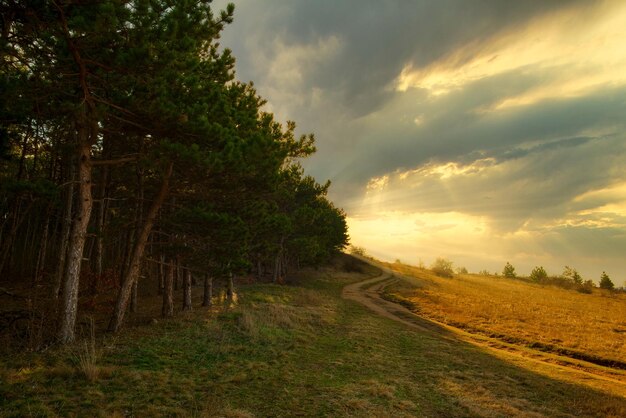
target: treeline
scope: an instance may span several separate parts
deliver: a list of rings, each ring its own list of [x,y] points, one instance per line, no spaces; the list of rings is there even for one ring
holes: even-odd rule
[[[592,293],[594,288],[598,287],[604,290],[625,292],[626,288],[622,287],[616,288],[613,282],[607,273],[603,271],[600,277],[598,286],[590,279],[584,279],[576,269],[565,265],[563,272],[559,275],[549,275],[543,266],[535,266],[528,277],[518,275],[514,266],[509,261],[504,265],[501,276],[507,278],[528,280],[538,284],[551,285],[588,294]],[[454,263],[448,259],[438,256],[429,268],[437,276],[448,278],[452,278],[456,275],[469,274],[468,270],[464,267],[453,268]],[[364,248],[352,245],[349,249],[352,254],[368,257]],[[484,269],[476,274],[483,276],[498,276],[499,272],[491,273]],[[417,267],[423,269],[427,269],[421,259]],[[398,264],[402,264],[401,260],[397,259],[394,263]]]
[[[552,285],[567,289],[572,289],[582,293],[590,294],[596,286],[592,279],[584,279],[577,270],[566,265],[561,275],[549,275],[543,266],[535,266],[528,277],[528,279],[536,283]],[[623,290],[621,289],[616,289],[612,281],[605,271],[601,273],[599,284],[599,288],[607,290]],[[504,277],[513,278],[517,277],[514,267],[508,262],[504,266],[502,274]]]
[[[2,279],[29,281],[33,285],[49,285],[49,298],[58,313],[56,339],[62,343],[74,340],[79,294],[94,294],[108,287],[118,291],[108,330],[118,331],[128,308],[136,309],[137,281],[144,276],[156,277],[155,284],[164,294],[163,315],[171,315],[175,271],[182,271],[187,308],[192,275],[205,277],[205,303],[210,303],[211,279],[220,278],[232,284],[233,274],[253,274],[281,282],[290,268],[320,263],[348,242],[344,213],[325,198],[330,183],[320,184],[304,173],[297,161],[315,151],[313,135],[295,137],[295,123],[281,124],[261,108],[264,103],[251,84],[234,80],[234,57],[217,42],[224,26],[232,21],[234,5],[214,14],[208,1],[134,0],[68,1],[2,0],[0,30],[0,272]]]

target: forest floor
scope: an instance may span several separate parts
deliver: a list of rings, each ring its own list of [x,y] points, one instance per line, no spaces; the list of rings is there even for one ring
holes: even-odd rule
[[[89,339],[64,348],[51,348],[43,352],[22,352],[0,357],[0,416],[196,416],[200,417],[331,416],[394,416],[462,417],[531,416],[569,417],[590,416],[626,416],[626,401],[620,390],[596,384],[600,377],[573,369],[462,340],[455,331],[400,310],[396,304],[386,306],[387,318],[361,305],[362,300],[374,300],[374,306],[387,302],[377,296],[393,280],[372,266],[358,265],[359,272],[347,272],[355,267],[345,256],[328,267],[300,272],[289,285],[253,284],[239,286],[236,306],[217,305],[210,310],[197,308],[171,319],[129,326],[116,336],[97,337],[95,350],[91,350]],[[194,306],[199,306],[199,293]]]

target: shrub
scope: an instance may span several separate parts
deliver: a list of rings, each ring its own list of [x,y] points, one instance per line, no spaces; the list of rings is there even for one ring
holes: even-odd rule
[[[350,246],[350,248],[349,250],[351,254],[361,256],[366,256],[366,252],[364,248],[363,247],[355,246]]]
[[[579,273],[574,269],[568,266],[565,266],[562,276],[571,280],[574,284],[579,285],[579,286],[583,284],[583,280]]]
[[[516,277],[515,268],[508,262],[507,262],[503,269],[502,275],[505,277],[510,278],[514,278]]]
[[[591,294],[595,285],[592,280],[586,280],[576,289],[581,293]]]
[[[542,282],[546,280],[548,276],[546,270],[541,266],[536,266],[532,271],[530,275],[530,279],[536,282]]]
[[[612,290],[614,289],[614,285],[610,278],[606,273],[607,272],[603,272],[600,280],[599,287],[603,289]]]
[[[457,274],[468,274],[468,270],[464,267],[458,267],[456,270]]]
[[[549,276],[547,277],[541,281],[541,283],[555,286],[560,287],[566,289],[571,289],[577,286],[569,279],[565,277],[561,276]]]
[[[443,277],[449,277],[449,278],[453,277],[453,262],[439,256],[435,261],[431,267],[431,270],[437,275]]]

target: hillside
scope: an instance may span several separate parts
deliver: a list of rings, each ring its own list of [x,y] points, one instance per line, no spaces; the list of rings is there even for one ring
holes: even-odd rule
[[[116,336],[97,342],[97,354],[91,368],[81,366],[80,357],[86,358],[84,346],[80,343],[42,353],[25,353],[2,359],[0,382],[0,416],[222,416],[226,417],[279,416],[625,416],[626,399],[587,386],[584,378],[575,383],[525,361],[515,361],[454,338],[447,331],[413,328],[377,315],[356,302],[340,298],[342,289],[348,284],[372,279],[380,273],[374,268],[362,265],[355,267],[363,273],[347,272],[356,266],[344,258],[331,267],[304,271],[289,285],[244,285],[239,288],[237,307],[219,305],[211,310],[197,309],[177,317],[126,329]]]
[[[387,265],[392,270],[403,275],[403,281],[393,288],[388,288],[388,294],[401,298],[422,316],[475,333],[486,335],[506,342],[524,345],[547,351],[555,352],[589,360],[601,364],[626,367],[626,294],[595,289],[590,295],[549,285],[543,285],[520,279],[510,279],[500,276],[484,276],[473,274],[459,274],[450,279],[437,276],[428,270],[396,263]]]

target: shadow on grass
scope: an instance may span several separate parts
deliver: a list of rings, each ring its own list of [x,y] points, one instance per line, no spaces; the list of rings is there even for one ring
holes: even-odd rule
[[[444,329],[417,330],[378,316],[356,303],[339,299],[343,285],[373,276],[327,268],[306,272],[298,281],[302,286],[250,285],[240,287],[241,304],[233,309],[197,309],[171,320],[162,320],[152,325],[127,329],[105,349],[99,363],[103,372],[92,383],[79,374],[68,360],[72,353],[61,350],[3,358],[0,379],[0,416],[227,416],[231,417],[300,416],[418,416],[441,417],[486,416],[626,416],[626,399],[609,393],[610,385],[621,385],[608,381],[595,388],[576,380],[576,375],[556,375],[551,365],[506,361],[483,349],[455,339]],[[194,307],[202,301],[198,294]]]

